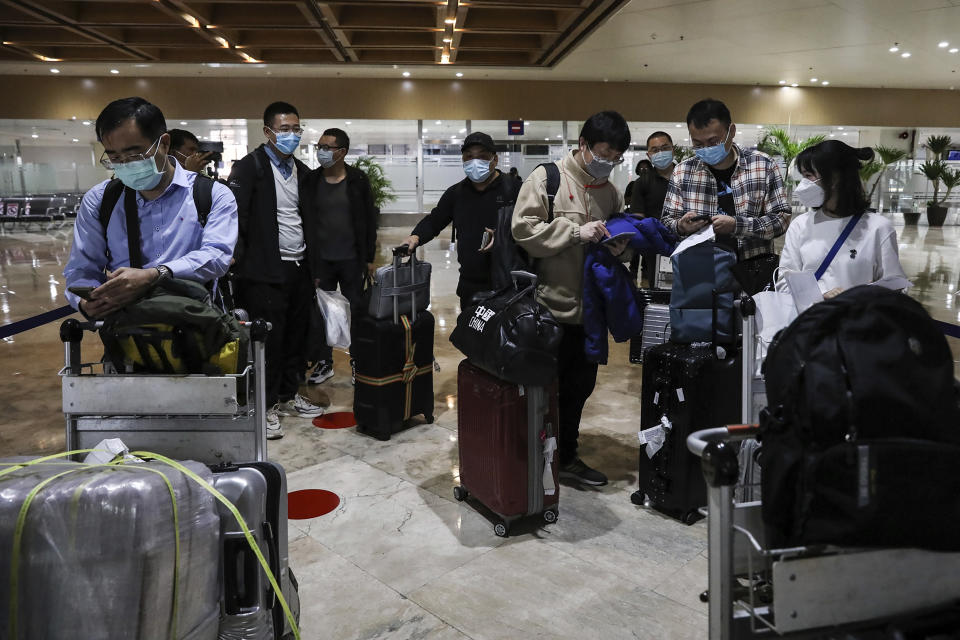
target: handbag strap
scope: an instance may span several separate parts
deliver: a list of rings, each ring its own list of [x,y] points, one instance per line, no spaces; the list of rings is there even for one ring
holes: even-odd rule
[[[816,280],[821,279],[841,247],[849,236],[856,225],[863,215],[862,211],[861,213],[855,214],[847,224],[815,273]]]

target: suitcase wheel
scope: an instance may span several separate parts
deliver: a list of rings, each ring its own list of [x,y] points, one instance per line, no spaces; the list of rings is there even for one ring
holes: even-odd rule
[[[630,499],[633,504],[639,506],[644,506],[646,497],[643,491],[639,490],[631,494]]]
[[[709,590],[705,590],[699,594],[699,600],[703,603],[708,603],[709,601]]]
[[[434,422],[434,416],[431,414],[425,416],[425,420],[427,424],[433,424]]]
[[[683,523],[687,525],[692,525],[699,521],[702,517],[698,510],[693,510],[685,513],[682,519]]]
[[[503,537],[507,537],[508,533],[508,529],[506,524],[502,523],[497,523],[494,527],[494,532],[496,536]]]
[[[453,489],[453,495],[456,500],[461,502],[465,500],[469,494],[467,490],[461,486],[455,486]]]
[[[553,523],[557,521],[558,517],[558,512],[551,510],[547,510],[543,512],[543,517],[546,523]]]

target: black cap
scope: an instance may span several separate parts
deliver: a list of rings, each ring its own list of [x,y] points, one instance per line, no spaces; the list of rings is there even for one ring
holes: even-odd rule
[[[484,149],[491,152],[496,153],[496,147],[491,137],[485,133],[479,132],[473,132],[466,137],[462,146],[461,147],[461,153],[465,152],[468,147],[480,145]]]

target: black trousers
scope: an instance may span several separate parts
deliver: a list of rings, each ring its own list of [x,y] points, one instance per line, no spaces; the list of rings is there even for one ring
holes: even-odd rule
[[[355,313],[362,296],[363,276],[366,266],[358,259],[337,261],[321,260],[318,275],[320,289],[327,291],[335,291],[339,287],[341,293],[350,303],[352,312]],[[313,320],[308,341],[308,360],[315,362],[323,360],[332,363],[333,356],[332,348],[326,344],[325,326],[323,320],[315,301],[311,310]]]
[[[306,364],[305,351],[310,308],[313,298],[313,287],[305,261],[282,261],[284,281],[280,283],[264,283],[245,279],[238,282],[238,299],[241,307],[247,310],[251,319],[262,318],[273,325],[266,342],[266,400],[268,408],[279,401],[287,401],[295,396],[303,379]]]
[[[598,369],[598,364],[587,360],[585,350],[585,333],[583,325],[562,324],[563,332],[558,358],[559,432],[558,455],[560,464],[564,465],[573,461],[577,456],[579,429],[583,408],[595,387]]]

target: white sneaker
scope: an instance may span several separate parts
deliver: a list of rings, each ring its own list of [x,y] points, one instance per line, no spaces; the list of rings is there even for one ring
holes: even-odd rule
[[[278,413],[282,416],[296,416],[310,418],[320,416],[325,412],[323,408],[312,403],[301,395],[297,394],[293,399],[282,403],[278,403]]]
[[[319,361],[309,375],[308,384],[320,384],[333,377],[334,375],[332,364],[325,361]]]
[[[279,407],[279,402],[266,412],[267,434],[267,440],[273,440],[280,439],[285,435],[280,424]]]

